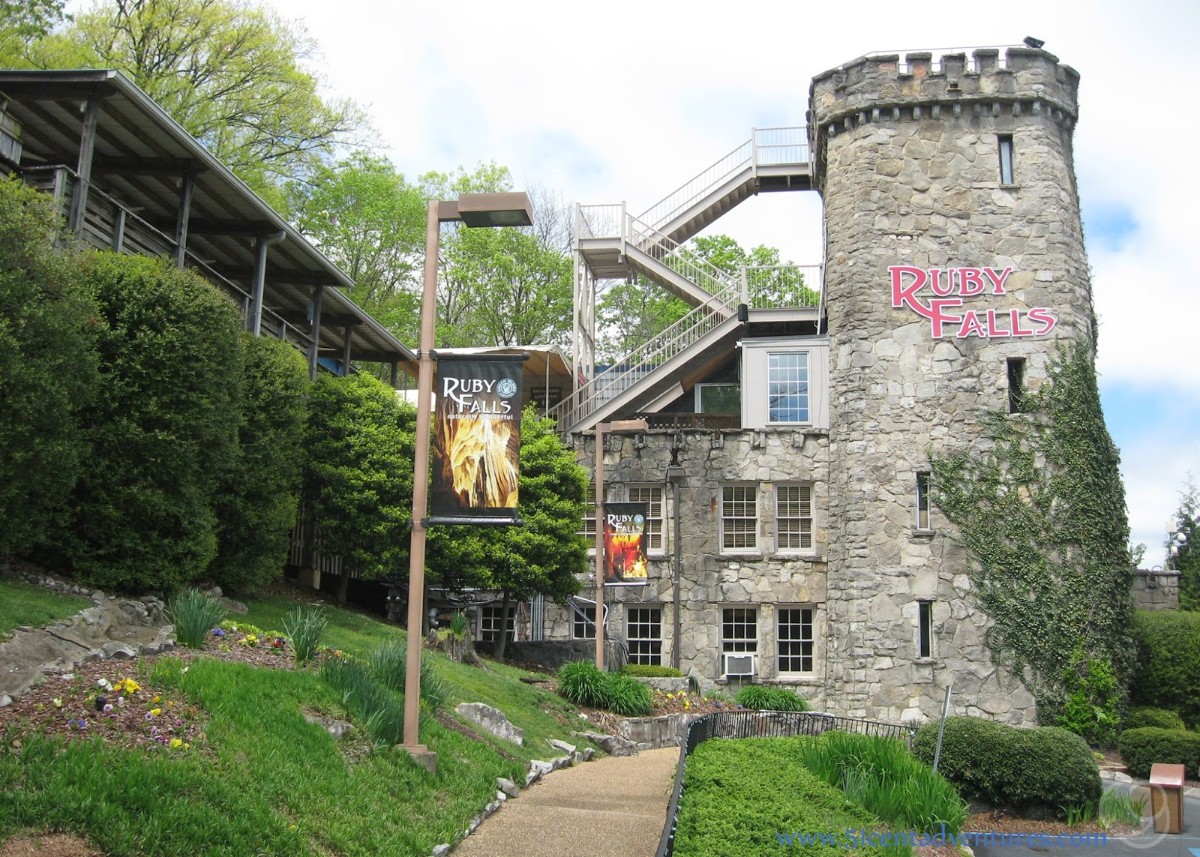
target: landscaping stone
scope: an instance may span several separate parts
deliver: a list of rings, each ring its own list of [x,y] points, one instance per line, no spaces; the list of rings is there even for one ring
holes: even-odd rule
[[[553,747],[569,755],[573,756],[575,754],[577,747],[559,739],[548,739],[548,743]]]
[[[455,710],[461,716],[498,737],[512,742],[519,746],[523,746],[524,738],[523,730],[515,726],[498,710],[483,703],[460,703]]]
[[[340,739],[353,729],[352,724],[346,721],[336,719],[321,715],[311,714],[304,714],[305,718],[307,722],[320,725],[335,739]]]
[[[519,787],[512,781],[506,778],[501,777],[496,780],[497,787],[500,791],[509,797],[516,798],[520,792]]]
[[[589,731],[582,733],[585,738],[601,747],[604,752],[611,756],[629,756],[637,753],[637,748],[634,743],[618,735],[608,735]]]

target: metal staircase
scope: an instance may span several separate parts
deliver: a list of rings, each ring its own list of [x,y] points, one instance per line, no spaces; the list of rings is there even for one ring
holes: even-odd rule
[[[575,230],[576,265],[575,366],[586,382],[552,410],[562,431],[577,431],[601,421],[632,397],[651,394],[671,384],[658,369],[679,363],[686,352],[695,355],[697,347],[714,346],[736,328],[737,305],[745,299],[744,277],[732,276],[690,253],[682,244],[744,199],[760,192],[811,189],[811,171],[806,127],[754,129],[751,138],[638,216],[629,215],[624,205],[577,206]],[[643,275],[694,307],[686,316],[597,375],[592,372],[595,310],[595,280],[628,278]]]

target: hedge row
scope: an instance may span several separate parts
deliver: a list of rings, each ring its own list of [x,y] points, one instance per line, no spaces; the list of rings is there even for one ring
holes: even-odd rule
[[[1133,625],[1137,652],[1137,666],[1130,689],[1130,702],[1136,706],[1156,707],[1177,712],[1190,727],[1200,724],[1200,613],[1173,611],[1143,611],[1136,614]]]
[[[1188,777],[1194,779],[1200,776],[1200,734],[1182,729],[1168,729],[1152,727],[1127,729],[1120,735],[1118,747],[1122,758],[1131,775],[1138,778],[1148,778],[1153,763],[1181,764],[1185,766]]]
[[[1092,806],[1100,798],[1101,786],[1098,767],[1089,747],[1080,736],[1059,727],[1019,728],[979,718],[955,717],[947,719],[938,771],[956,785],[964,798],[1023,813],[1046,813],[1065,818],[1068,810],[1085,805]],[[921,727],[914,741],[913,753],[924,762],[932,764],[940,724],[933,722]]]

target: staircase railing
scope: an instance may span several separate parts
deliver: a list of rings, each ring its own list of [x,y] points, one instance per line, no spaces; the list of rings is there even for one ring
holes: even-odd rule
[[[743,293],[740,301],[752,308],[777,308],[820,307],[823,284],[823,265],[808,266],[779,265],[775,266],[750,266],[743,269]]]
[[[806,126],[753,129],[751,139],[743,143],[645,211],[639,218],[660,229],[734,176],[750,167],[808,164],[809,160],[809,149]]]
[[[630,245],[686,279],[714,298],[736,304],[739,288],[737,277],[695,255],[690,249],[657,231],[654,227],[631,215],[626,215],[626,239]]]
[[[706,334],[717,328],[736,313],[736,307],[715,297],[693,309],[660,333],[619,359],[603,372],[598,374],[550,410],[550,416],[558,421],[560,430],[571,428],[593,413],[602,405],[628,389],[644,376],[688,348]]]

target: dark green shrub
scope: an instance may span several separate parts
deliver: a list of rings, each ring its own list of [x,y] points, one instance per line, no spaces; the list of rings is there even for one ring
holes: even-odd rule
[[[943,825],[951,832],[959,833],[966,818],[966,807],[951,783],[913,756],[900,740],[837,732],[827,732],[821,736],[805,739],[798,745],[798,757],[807,768],[829,784],[843,789],[847,798],[871,811],[882,820],[904,828],[919,831],[936,831]]]
[[[174,626],[176,638],[180,645],[190,648],[200,648],[210,632],[220,624],[225,614],[224,608],[209,594],[193,589],[189,589],[173,600],[167,611],[168,618]]]
[[[606,674],[601,672],[592,661],[576,661],[563,665],[558,671],[558,692],[565,698],[576,705],[597,708],[606,708],[608,700],[606,689]]]
[[[1120,736],[1118,746],[1121,756],[1131,775],[1140,778],[1148,778],[1151,765],[1155,763],[1185,764],[1188,777],[1194,779],[1200,776],[1200,734],[1184,730],[1143,727],[1125,730]]]
[[[644,716],[651,713],[653,706],[652,698],[649,688],[632,676],[611,673],[604,676],[603,690],[606,697],[605,708],[623,716]]]
[[[1049,812],[1065,819],[1067,811],[1083,806],[1094,806],[1100,797],[1101,786],[1098,768],[1090,748],[1080,736],[1058,727],[1018,728],[980,718],[952,717],[947,720],[938,771],[954,784],[965,799],[1019,812]],[[927,764],[932,764],[938,733],[938,721],[921,726],[914,741],[913,754]]]
[[[1079,735],[1092,745],[1111,746],[1115,744],[1119,719],[1117,712],[1121,697],[1111,663],[1102,657],[1086,658],[1081,647],[1077,647],[1063,676],[1062,685],[1066,693],[1066,698],[1053,723]]]
[[[735,698],[736,702],[744,708],[758,710],[789,711],[809,711],[809,705],[805,699],[792,691],[782,688],[775,688],[758,685],[747,685],[740,690]]]
[[[99,313],[94,327],[101,371],[93,403],[81,413],[92,455],[68,499],[76,514],[62,540],[64,559],[90,584],[119,590],[176,589],[204,575],[217,552],[217,523],[213,509],[216,487],[235,459],[242,371],[241,313],[234,303],[193,272],[175,268],[167,260],[99,253],[87,257],[86,279],[95,296]]]
[[[1130,710],[1122,722],[1122,730],[1129,730],[1147,727],[1153,727],[1163,729],[1182,730],[1186,727],[1181,717],[1176,712],[1158,708],[1148,707],[1138,707]]]
[[[0,178],[0,556],[27,551],[62,526],[66,510],[65,499],[82,471],[87,442],[77,414],[93,397],[96,384],[97,358],[90,330],[96,310],[79,273],[79,254],[54,249],[59,222],[49,197],[24,186],[17,178]]]
[[[621,667],[621,673],[627,675],[638,677],[663,677],[676,678],[683,677],[683,673],[675,668],[656,665],[627,663]]]
[[[253,593],[282,574],[290,544],[290,533],[296,522],[299,489],[302,472],[309,378],[307,364],[300,352],[289,344],[273,338],[244,335],[242,342],[245,355],[237,450],[230,469],[223,474],[214,502],[219,525],[219,548],[209,576],[229,591]]]
[[[1162,708],[1178,712],[1187,724],[1194,726],[1200,722],[1200,613],[1172,611],[1142,611],[1135,614],[1133,628],[1137,651],[1137,665],[1130,690],[1130,702],[1135,705]]]

